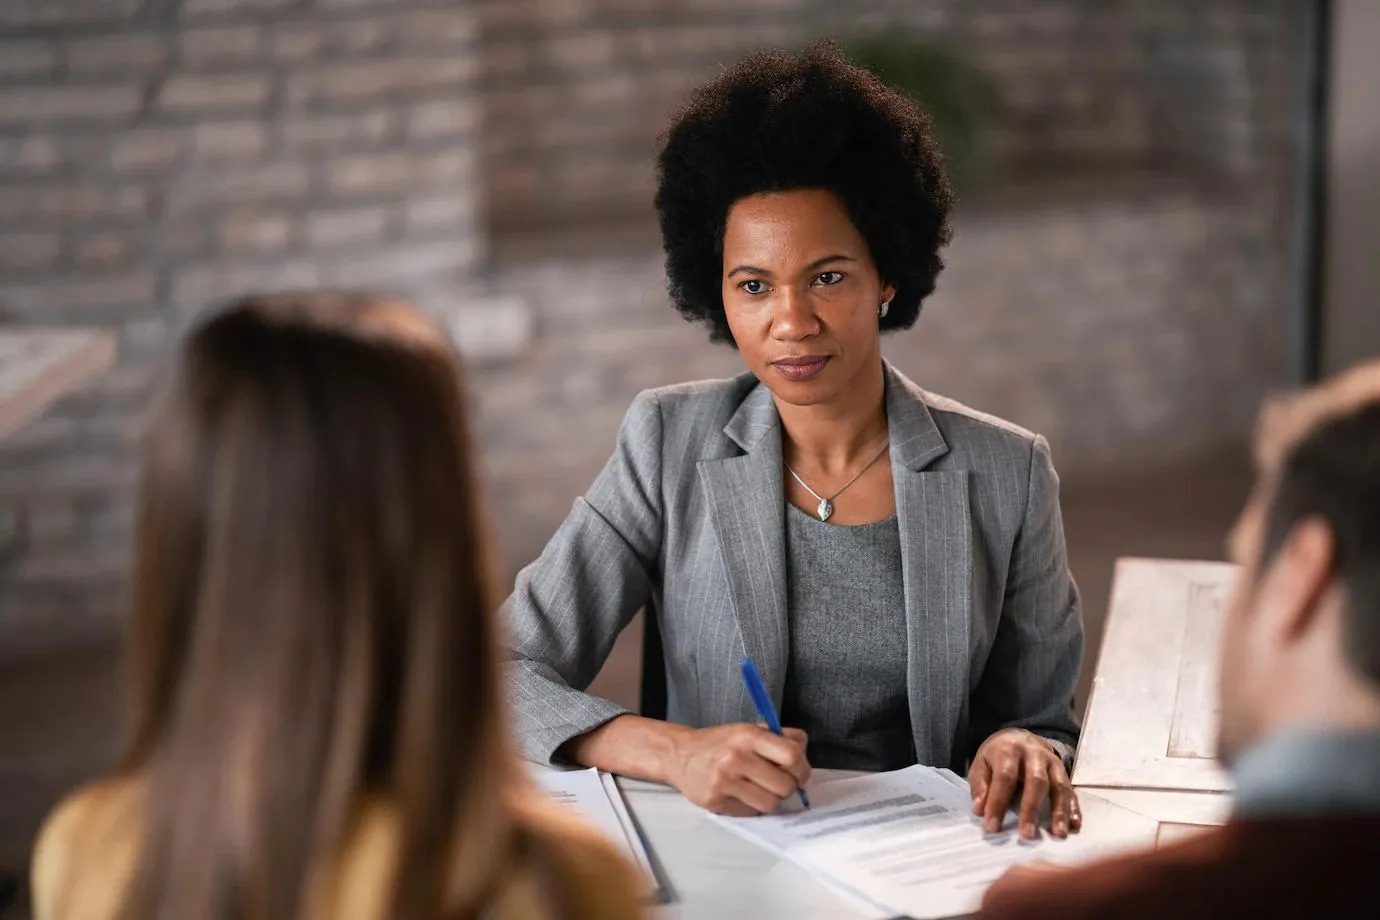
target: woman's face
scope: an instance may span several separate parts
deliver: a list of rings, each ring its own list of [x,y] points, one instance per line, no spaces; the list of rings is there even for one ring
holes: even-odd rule
[[[854,226],[837,196],[826,190],[807,189],[751,195],[736,202],[729,211],[724,234],[722,296],[729,329],[750,370],[782,401],[799,406],[834,402],[847,394],[862,375],[876,372],[880,359],[878,307],[894,295],[894,289],[881,282],[863,237]]]

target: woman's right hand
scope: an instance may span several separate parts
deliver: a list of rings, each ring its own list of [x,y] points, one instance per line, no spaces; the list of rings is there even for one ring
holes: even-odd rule
[[[809,782],[811,771],[806,756],[806,735],[802,730],[787,728],[784,736],[778,736],[762,726],[741,723],[685,731],[676,735],[666,767],[667,779],[691,802],[719,814],[742,817],[770,813]]]

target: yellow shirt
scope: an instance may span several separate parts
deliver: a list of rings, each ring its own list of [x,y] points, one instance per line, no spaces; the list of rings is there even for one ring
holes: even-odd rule
[[[114,920],[135,867],[142,824],[140,795],[136,781],[106,780],[78,792],[63,801],[46,820],[35,848],[32,870],[33,920]],[[634,920],[641,917],[634,873],[611,843],[572,816],[542,801],[521,814],[526,830],[546,843],[562,891],[570,893],[565,915],[576,920]],[[398,820],[392,808],[381,800],[362,806],[356,828],[343,850],[329,893],[313,913],[313,920],[383,920],[398,853]],[[515,884],[501,894],[491,914],[496,920],[536,920],[546,915],[541,894],[529,884]]]

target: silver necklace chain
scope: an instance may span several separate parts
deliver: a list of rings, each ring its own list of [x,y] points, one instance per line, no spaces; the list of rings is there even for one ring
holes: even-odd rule
[[[852,485],[884,455],[889,447],[889,440],[867,464],[862,467],[850,480],[828,497],[822,496],[800,477],[790,465],[786,463],[786,468],[795,480],[815,498],[820,502],[815,511],[820,520],[826,522],[834,511],[833,501],[841,494]]]

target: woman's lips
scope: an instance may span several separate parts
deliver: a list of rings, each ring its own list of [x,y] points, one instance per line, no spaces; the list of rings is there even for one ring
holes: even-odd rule
[[[830,359],[830,356],[804,356],[787,358],[772,362],[771,366],[780,374],[787,379],[793,381],[802,381],[810,379],[822,372]]]

